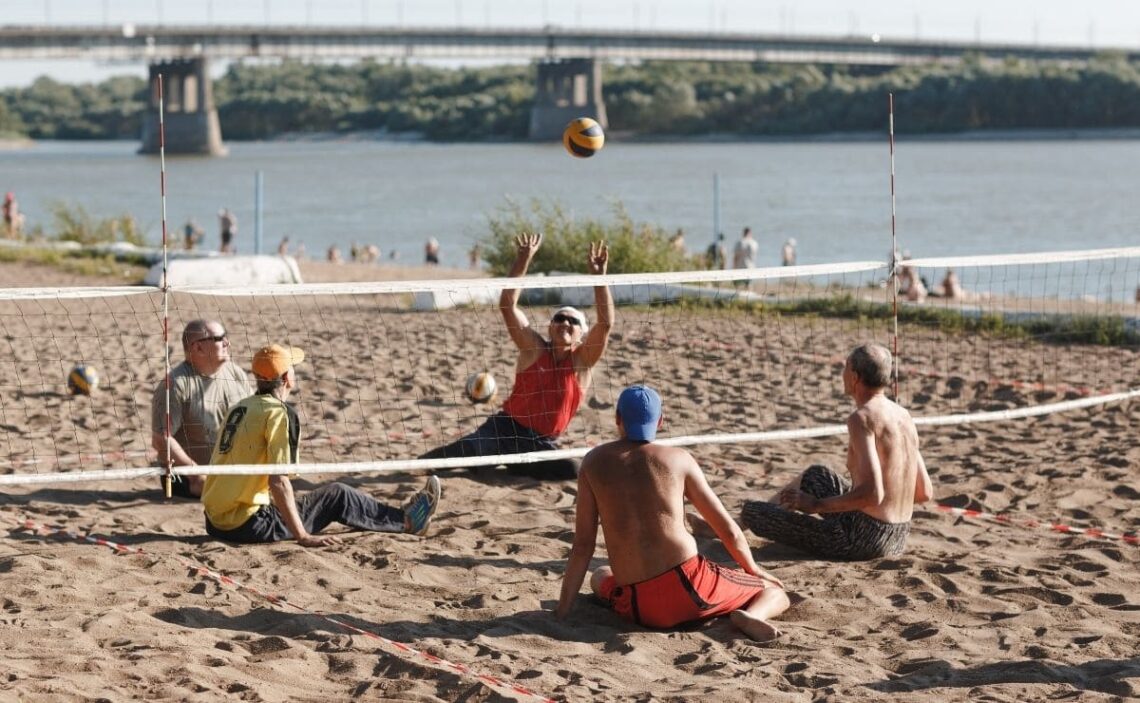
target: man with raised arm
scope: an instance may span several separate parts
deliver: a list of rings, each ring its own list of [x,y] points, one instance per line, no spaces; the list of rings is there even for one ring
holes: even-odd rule
[[[341,543],[339,536],[316,534],[333,522],[368,531],[425,534],[441,497],[439,478],[429,476],[425,486],[399,508],[384,505],[361,491],[339,482],[326,484],[297,499],[288,475],[236,475],[208,475],[202,495],[208,535],[232,543],[268,543],[292,538],[307,548]],[[257,382],[257,392],[232,407],[219,434],[212,461],[213,465],[277,465],[298,463],[300,424],[296,411],[286,401],[297,382],[294,366],[306,358],[302,349],[274,344],[257,350],[251,366]]]
[[[605,353],[614,315],[613,299],[608,286],[596,286],[594,290],[598,321],[590,328],[584,313],[567,305],[554,311],[547,328],[549,340],[532,327],[525,313],[518,306],[520,289],[503,289],[500,299],[500,308],[508,333],[519,351],[512,391],[501,410],[473,432],[445,446],[437,448],[421,456],[425,459],[498,455],[558,449],[556,441],[570,423],[591,383],[593,368]],[[574,479],[579,464],[573,458],[510,466],[510,471],[539,478]],[[516,238],[517,253],[509,277],[524,276],[542,241],[540,234],[523,234]],[[591,275],[605,275],[608,262],[608,248],[604,242],[591,243],[586,264]]]
[[[849,441],[846,460],[850,481],[820,464],[810,467],[769,502],[745,501],[741,522],[759,536],[795,547],[824,559],[865,560],[903,552],[915,502],[923,503],[934,497],[932,484],[920,451],[917,430],[909,412],[885,396],[886,388],[891,378],[892,356],[886,348],[876,344],[865,344],[855,348],[847,358],[842,374],[845,394],[853,398],[857,409],[847,418]]]
[[[181,336],[185,357],[184,361],[170,372],[169,443],[167,439],[167,393],[165,380],[159,382],[154,389],[151,408],[152,446],[158,453],[159,464],[165,468],[168,451],[172,466],[191,466],[209,463],[219,428],[223,422],[229,407],[249,396],[252,390],[245,372],[231,360],[229,338],[222,324],[216,320],[196,319],[187,323]],[[204,480],[201,475],[175,476],[172,485],[172,494],[184,498],[200,497]]]
[[[592,573],[591,589],[621,617],[642,626],[665,628],[727,614],[734,625],[755,641],[768,641],[780,634],[768,620],[788,609],[789,601],[782,584],[755,564],[744,535],[713,492],[694,458],[686,450],[652,443],[662,422],[661,399],[652,388],[636,385],[625,389],[618,399],[616,417],[619,439],[594,448],[583,460],[578,482],[574,539],[563,580],[556,616],[564,620],[572,609],[595,550],[598,524],[600,520],[610,561]],[[696,542],[685,526],[684,501],[688,499],[723,543],[743,572],[716,564],[699,555]]]

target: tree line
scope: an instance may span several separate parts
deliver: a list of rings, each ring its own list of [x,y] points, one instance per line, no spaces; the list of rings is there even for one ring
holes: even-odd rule
[[[603,94],[612,130],[661,138],[713,135],[742,138],[885,130],[886,94],[894,93],[899,133],[946,133],[984,129],[1061,129],[1140,127],[1140,65],[1115,54],[1104,54],[1087,63],[1073,64],[1015,59],[995,63],[972,57],[954,65],[926,64],[879,70],[840,66],[745,63],[659,62],[603,66]],[[417,136],[436,141],[525,140],[534,90],[534,67],[521,65],[453,69],[409,64],[366,61],[351,65],[286,62],[273,65],[233,64],[213,88],[226,140],[268,139],[289,133],[374,131]],[[0,90],[0,136],[38,139],[134,139],[139,136],[147,95],[145,79],[119,76],[96,84],[69,85],[44,77],[27,87]]]

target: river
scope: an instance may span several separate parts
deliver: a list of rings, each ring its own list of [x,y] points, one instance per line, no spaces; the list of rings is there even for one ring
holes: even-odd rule
[[[762,248],[758,265],[776,265],[784,239],[797,239],[799,264],[885,258],[890,247],[890,162],[886,139],[879,142],[610,143],[595,158],[580,160],[568,156],[557,143],[455,144],[349,140],[230,143],[228,158],[167,158],[167,215],[172,238],[190,217],[204,227],[208,249],[218,246],[217,210],[229,206],[239,218],[238,250],[253,253],[255,172],[264,172],[264,252],[273,253],[282,237],[304,244],[309,256],[321,256],[334,243],[346,254],[351,243],[379,245],[386,259],[395,251],[400,262],[420,263],[428,236],[440,240],[442,264],[463,267],[472,243],[487,232],[486,218],[507,200],[554,199],[575,216],[606,216],[619,201],[637,221],[656,223],[671,232],[682,227],[689,251],[702,252],[713,236],[713,174],[720,175],[720,224],[730,247],[744,225],[752,227]],[[895,152],[897,227],[900,248],[919,256],[1029,252],[1140,245],[1140,140],[913,141],[901,138]],[[159,159],[135,154],[136,142],[42,142],[0,151],[0,191],[15,191],[30,224],[50,225],[50,205],[55,201],[82,206],[98,217],[132,212],[154,243],[160,240]]]

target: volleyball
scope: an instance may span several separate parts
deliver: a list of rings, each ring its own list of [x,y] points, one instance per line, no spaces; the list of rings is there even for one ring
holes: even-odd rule
[[[579,158],[587,158],[593,155],[603,147],[605,138],[602,128],[594,119],[583,117],[571,121],[564,130],[563,137],[563,144],[568,153]]]
[[[487,371],[471,374],[467,379],[465,389],[466,394],[469,400],[473,403],[485,403],[490,401],[494,396],[497,389],[497,385],[493,376]]]
[[[97,370],[93,367],[82,364],[79,364],[72,368],[67,377],[67,387],[72,395],[90,395],[97,388],[99,381],[99,376]]]

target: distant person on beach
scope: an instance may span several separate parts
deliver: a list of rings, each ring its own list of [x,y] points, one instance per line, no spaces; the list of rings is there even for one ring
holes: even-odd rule
[[[209,464],[217,434],[229,407],[248,396],[252,390],[245,372],[230,359],[230,344],[226,330],[220,322],[214,320],[196,319],[187,323],[181,336],[185,360],[170,371],[170,425],[169,452],[172,465],[177,467]],[[167,456],[167,388],[165,379],[157,384],[153,392],[151,408],[152,446],[158,453],[159,464],[165,468]],[[203,476],[176,476],[172,484],[172,495],[194,499],[202,494]]]
[[[930,294],[951,299],[960,300],[965,298],[965,294],[958,277],[956,273],[952,268],[948,268],[944,277],[940,285]]]
[[[685,251],[685,246],[684,233],[682,228],[678,228],[676,232],[669,240],[669,244],[672,249],[684,253]]]
[[[198,244],[200,244],[203,238],[203,232],[194,219],[190,219],[185,224],[183,228],[184,240],[184,250],[191,251],[197,248]]]
[[[788,238],[784,243],[781,250],[781,260],[783,266],[794,266],[796,263],[796,247],[797,243],[795,238]]]
[[[309,548],[341,543],[337,535],[316,535],[332,522],[367,531],[425,534],[441,495],[440,481],[429,475],[425,486],[399,508],[384,505],[363,492],[339,482],[324,485],[296,500],[290,479],[285,475],[210,475],[206,480],[202,495],[207,533],[220,540],[237,543],[264,543],[292,539]],[[253,356],[252,367],[258,391],[230,408],[214,448],[213,465],[281,465],[298,463],[300,428],[299,416],[287,400],[296,383],[295,365],[305,360],[303,350],[275,344],[259,349]]]
[[[757,567],[744,535],[710,487],[695,459],[686,450],[653,443],[662,422],[661,398],[653,388],[637,385],[624,389],[617,402],[616,421],[619,439],[594,448],[583,460],[578,482],[574,539],[564,575],[556,616],[564,620],[570,613],[595,552],[598,523],[602,526],[610,564],[597,568],[590,578],[592,591],[622,618],[647,627],[666,628],[725,615],[752,640],[768,641],[781,634],[769,621],[789,608],[789,600],[779,580]],[[711,562],[699,554],[696,541],[685,527],[685,499],[691,502],[743,571]]]
[[[898,277],[898,283],[899,287],[898,292],[905,300],[912,302],[923,302],[928,295],[928,289],[924,282],[913,267],[905,264],[900,267]]]
[[[709,269],[714,270],[724,270],[727,265],[727,255],[724,243],[725,235],[720,232],[706,250],[706,262]]]
[[[759,246],[754,238],[750,227],[745,227],[740,238],[734,247],[733,268],[742,269],[754,268]]]
[[[498,455],[558,449],[557,439],[565,430],[574,416],[592,381],[592,371],[606,350],[614,314],[614,303],[608,286],[595,286],[594,293],[598,319],[592,328],[583,312],[565,305],[554,312],[547,327],[548,340],[532,327],[526,315],[518,306],[520,289],[503,289],[500,298],[500,308],[509,336],[519,351],[511,394],[498,412],[473,432],[456,441],[422,455],[424,459]],[[558,459],[508,467],[512,472],[537,478],[572,479],[576,476],[578,463],[575,459]],[[542,242],[541,234],[521,234],[516,239],[516,257],[508,275],[515,278],[525,275]],[[604,241],[590,245],[586,266],[592,275],[605,275],[608,263],[608,249]]]
[[[340,248],[334,244],[329,246],[327,251],[326,258],[329,263],[339,264],[343,263]]]
[[[289,253],[290,240],[289,236],[284,236],[280,242],[276,252],[280,256],[287,256]]]
[[[234,243],[234,238],[237,232],[237,217],[227,208],[223,208],[219,213],[220,234],[221,240],[221,247],[220,251],[223,253],[236,253],[236,247]]]
[[[439,261],[440,245],[438,241],[435,237],[429,237],[425,245],[425,263],[428,265],[438,265]]]
[[[865,344],[855,348],[847,358],[842,374],[844,392],[854,400],[856,409],[847,419],[848,439],[847,464],[850,480],[821,465],[813,465],[773,497],[772,502],[746,501],[743,506],[741,522],[759,536],[794,547],[823,559],[864,560],[903,553],[915,502],[923,503],[933,498],[932,483],[919,448],[919,440],[914,421],[906,410],[885,396],[892,372],[892,356],[886,348],[876,344]]]
[[[476,242],[469,251],[469,267],[474,270],[479,268],[482,254],[482,247],[480,243]]]
[[[23,230],[24,217],[19,208],[19,204],[12,191],[6,193],[2,207],[2,212],[6,238],[19,238]]]

